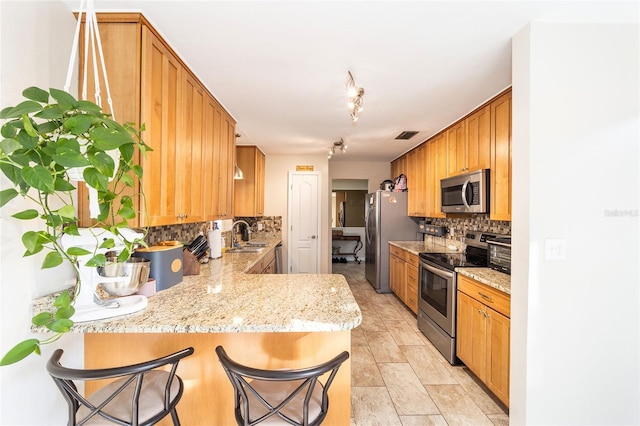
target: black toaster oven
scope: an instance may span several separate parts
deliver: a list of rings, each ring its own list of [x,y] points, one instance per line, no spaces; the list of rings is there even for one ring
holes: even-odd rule
[[[505,273],[510,274],[511,270],[511,237],[505,237],[503,238],[487,239],[488,248],[487,246],[488,256],[488,266],[493,269]]]

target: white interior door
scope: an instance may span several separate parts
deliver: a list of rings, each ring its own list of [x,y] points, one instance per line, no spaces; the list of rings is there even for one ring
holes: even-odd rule
[[[318,172],[289,172],[289,233],[288,273],[304,273],[313,274],[318,273],[320,264],[320,216],[319,211],[320,201],[319,197],[320,193],[319,188],[320,177]]]

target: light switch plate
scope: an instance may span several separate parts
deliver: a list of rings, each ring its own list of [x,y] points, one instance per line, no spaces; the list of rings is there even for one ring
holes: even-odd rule
[[[567,255],[567,239],[545,239],[545,260],[565,260]]]

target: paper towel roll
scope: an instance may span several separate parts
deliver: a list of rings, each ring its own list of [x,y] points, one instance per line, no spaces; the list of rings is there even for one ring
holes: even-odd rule
[[[216,229],[208,231],[208,243],[210,251],[209,258],[218,258],[222,256],[221,250],[222,246],[221,239],[221,230]]]

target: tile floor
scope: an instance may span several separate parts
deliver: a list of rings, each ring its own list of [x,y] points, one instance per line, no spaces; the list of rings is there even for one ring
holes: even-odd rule
[[[465,367],[450,365],[417,328],[416,318],[393,294],[377,294],[364,277],[364,264],[349,263],[345,264],[333,263],[333,273],[344,274],[363,313],[363,324],[352,332],[352,405],[351,426],[367,426],[476,425],[509,425],[508,411],[487,393],[474,379]]]

